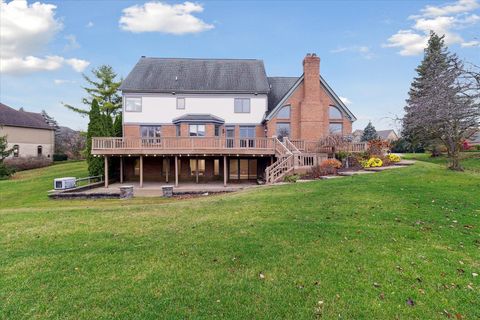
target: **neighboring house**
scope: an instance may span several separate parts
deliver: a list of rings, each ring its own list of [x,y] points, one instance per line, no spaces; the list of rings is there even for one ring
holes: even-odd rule
[[[399,139],[398,135],[394,132],[396,131],[389,129],[391,130],[381,130],[377,131],[378,138],[385,141],[392,142],[393,142]],[[360,142],[362,138],[363,134],[363,130],[356,129],[352,134],[354,142]]]
[[[0,103],[0,136],[7,136],[8,147],[13,149],[12,157],[44,156],[51,159],[54,151],[54,128],[48,124],[41,113],[26,112],[22,110],[16,110],[4,104]]]
[[[480,129],[473,129],[468,139],[467,140],[469,144],[470,145],[475,146],[480,145]]]
[[[350,135],[355,117],[320,75],[320,59],[314,54],[308,54],[303,61],[303,74],[299,77],[267,77],[263,61],[250,59],[175,59],[142,57],[120,86],[123,94],[123,138],[93,138],[92,153],[96,155],[120,157],[120,180],[138,180],[142,186],[144,180],[157,181],[167,181],[171,179],[189,181],[209,180],[238,181],[266,177],[267,181],[278,180],[296,166],[313,165],[311,152],[307,155],[307,143],[329,135]]]

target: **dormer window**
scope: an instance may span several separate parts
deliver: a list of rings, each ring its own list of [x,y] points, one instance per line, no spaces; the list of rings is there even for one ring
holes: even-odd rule
[[[237,113],[250,113],[250,98],[235,98],[234,101],[234,112]]]
[[[329,118],[332,119],[341,119],[343,118],[342,114],[338,108],[334,106],[329,106]]]

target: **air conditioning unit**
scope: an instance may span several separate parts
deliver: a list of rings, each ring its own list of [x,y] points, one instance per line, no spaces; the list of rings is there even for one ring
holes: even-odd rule
[[[66,189],[75,188],[76,186],[76,178],[74,177],[63,177],[65,178],[60,178],[54,179],[54,189],[57,190],[62,190]]]

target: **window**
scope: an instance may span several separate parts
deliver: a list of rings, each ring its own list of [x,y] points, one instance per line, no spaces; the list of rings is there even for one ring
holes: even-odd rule
[[[277,115],[277,118],[289,119],[290,117],[291,107],[289,106],[283,106],[279,111]]]
[[[179,137],[181,136],[181,127],[180,125],[176,125],[176,136]]]
[[[125,99],[125,111],[128,112],[141,112],[142,110],[142,98],[140,97],[131,98],[133,97],[128,97],[126,98]]]
[[[141,136],[144,138],[160,138],[161,136],[161,126],[141,126]]]
[[[218,159],[214,159],[214,175],[216,176],[220,175],[220,160]]]
[[[13,157],[19,157],[19,145],[14,145],[13,148]]]
[[[332,119],[342,119],[342,114],[338,108],[333,106],[330,106],[329,109],[329,118]]]
[[[214,135],[215,137],[219,137],[220,136],[220,132],[221,126],[219,125],[215,125],[214,128]]]
[[[43,149],[41,145],[37,146],[37,155],[38,157],[42,156],[42,149]]]
[[[253,126],[240,126],[239,128],[240,142],[240,147],[254,147],[255,140],[249,138],[255,138],[255,127]]]
[[[276,128],[276,133],[277,137],[279,140],[283,140],[283,137],[289,137],[290,135],[290,123],[277,123]]]
[[[330,123],[329,126],[329,133],[332,135],[341,135],[343,131],[343,124],[341,123]]]
[[[177,96],[177,100],[176,103],[177,101],[176,108],[179,109],[185,109],[185,98],[178,98]]]
[[[204,137],[205,135],[205,125],[201,124],[193,124],[189,125],[189,136],[193,136]]]
[[[196,176],[197,170],[199,176],[204,176],[205,174],[205,159],[190,159],[190,175],[192,176]],[[197,166],[198,163],[198,168]]]
[[[234,101],[234,112],[237,113],[250,113],[250,98],[235,98]]]
[[[229,180],[238,180],[257,179],[257,159],[230,159],[229,174]]]

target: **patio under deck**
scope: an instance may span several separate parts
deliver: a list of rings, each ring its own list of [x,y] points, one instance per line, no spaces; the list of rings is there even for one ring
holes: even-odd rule
[[[173,190],[174,194],[196,194],[213,193],[232,192],[259,186],[255,182],[245,181],[246,182],[231,183],[226,188],[221,182],[195,183],[183,183],[179,186],[174,186]],[[82,193],[91,195],[98,194],[104,194],[108,193],[113,194],[120,194],[120,186],[133,186],[134,194],[135,197],[157,197],[163,195],[162,190],[162,186],[173,186],[173,183],[149,182],[145,182],[141,188],[139,182],[133,182],[131,183],[113,183],[108,188],[104,187],[101,187],[83,191]]]

